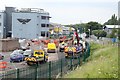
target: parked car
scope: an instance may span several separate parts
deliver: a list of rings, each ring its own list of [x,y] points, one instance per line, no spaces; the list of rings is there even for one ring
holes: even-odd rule
[[[3,60],[4,58],[4,56],[1,52],[0,54],[0,60]]]
[[[10,54],[10,62],[19,62],[24,60],[24,55],[18,52],[18,50],[14,50],[16,51],[12,51],[14,52]]]
[[[32,54],[32,50],[30,49],[26,50],[25,50],[23,54],[26,58],[27,57],[31,55]]]

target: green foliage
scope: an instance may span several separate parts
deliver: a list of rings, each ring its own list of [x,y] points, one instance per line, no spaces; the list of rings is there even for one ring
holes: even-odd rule
[[[91,21],[92,22],[78,24],[68,25],[66,25],[64,26],[73,27],[77,29],[79,28],[81,31],[79,32],[85,32],[88,36],[89,34],[88,28],[89,30],[90,28],[90,34],[92,34],[92,30],[95,30],[102,29],[102,25],[100,23]]]
[[[120,19],[118,20],[117,21],[117,17],[114,13],[111,18],[112,19],[109,19],[106,23],[105,21],[104,25],[118,25],[119,21],[120,23]]]
[[[108,32],[106,32],[102,30],[101,29],[100,36],[101,37],[106,37],[107,33]]]
[[[113,27],[111,34],[110,33],[110,38],[116,38],[117,37],[116,33],[117,35],[117,30],[114,28]]]
[[[110,45],[103,45],[105,46],[98,44],[92,43],[91,46],[91,50],[92,54],[90,58],[93,58],[90,60],[85,64],[79,67],[79,68],[72,72],[67,75],[65,75],[65,78],[118,78],[118,48],[116,47],[114,47]]]
[[[86,28],[88,29],[95,30],[102,29],[102,25],[97,22],[91,22],[93,21],[89,22],[86,24]]]
[[[120,41],[120,29],[118,29],[118,38]]]
[[[105,31],[101,30],[93,30],[93,32],[92,32],[95,36],[100,37],[106,37],[107,33]]]
[[[97,50],[104,48],[104,46],[99,45],[95,43],[91,43],[90,45],[91,49],[90,47],[91,51],[90,54],[91,52],[91,54],[95,52]]]

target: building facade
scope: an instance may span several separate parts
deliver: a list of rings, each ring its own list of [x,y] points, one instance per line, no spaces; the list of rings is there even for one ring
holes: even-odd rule
[[[1,29],[0,34],[1,32],[0,37],[0,38],[4,38],[9,37],[11,36],[12,26],[12,12],[16,11],[15,10],[15,8],[13,7],[5,7],[5,10],[0,12],[0,24],[1,24],[0,28],[1,26],[0,31]]]
[[[6,17],[5,19],[6,15],[4,11],[2,12],[0,12],[0,38],[4,38],[6,34],[5,35],[6,30],[6,26],[5,28],[6,24],[5,21],[6,23]]]
[[[49,20],[50,16],[49,18],[49,13],[45,12],[44,10],[38,9],[29,9],[31,8],[26,9],[28,8],[24,9],[26,8],[23,9],[19,11],[13,12],[12,15],[12,25],[13,23],[12,28],[12,37],[17,38],[24,38],[31,39],[41,37],[39,36],[47,37],[49,33]]]
[[[37,38],[41,36],[46,37],[49,35],[49,13],[44,11],[43,9],[33,8],[27,8],[17,9],[13,7],[6,7],[5,10],[6,11],[0,12],[1,17],[0,20],[0,26],[1,24],[0,28],[1,32],[0,30],[1,35],[0,33],[1,38],[8,37],[19,38],[23,38],[30,39]]]

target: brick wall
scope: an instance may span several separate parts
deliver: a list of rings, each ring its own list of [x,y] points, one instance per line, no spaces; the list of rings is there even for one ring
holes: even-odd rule
[[[19,45],[18,39],[0,39],[0,51],[6,52],[7,51],[11,51],[17,48],[20,48],[20,43]]]

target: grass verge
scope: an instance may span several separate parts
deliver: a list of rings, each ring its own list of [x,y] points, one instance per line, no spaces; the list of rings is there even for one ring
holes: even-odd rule
[[[117,47],[110,45],[103,45],[105,46],[98,44],[92,43],[91,46],[91,57],[89,57],[88,62],[84,64],[74,71],[70,72],[70,73],[65,75],[64,78],[118,78],[118,47]]]

